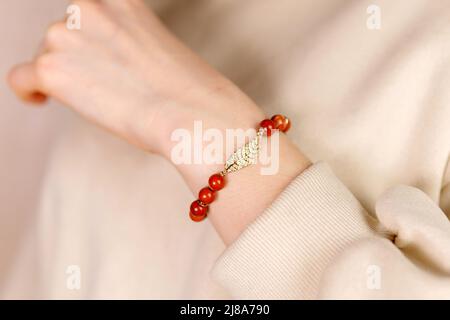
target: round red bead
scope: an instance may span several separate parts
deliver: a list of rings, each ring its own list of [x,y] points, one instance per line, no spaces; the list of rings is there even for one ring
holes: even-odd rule
[[[215,198],[215,192],[208,187],[204,187],[206,188],[201,189],[199,193],[199,199],[202,203],[207,204],[209,204],[213,202]]]
[[[278,114],[279,115],[274,115],[271,119],[274,123],[276,129],[278,129],[283,132],[287,132],[289,130],[290,126],[290,119],[282,115]]]
[[[206,206],[202,206],[198,200],[197,200],[193,202],[190,207],[190,214],[198,217],[201,216],[206,216],[206,215],[208,211],[208,207]]]
[[[225,185],[225,181],[224,177],[220,174],[213,174],[209,179],[209,185],[212,190],[215,191],[221,190]]]
[[[275,128],[275,126],[274,121],[273,121],[269,119],[265,119],[260,123],[260,127],[266,129],[267,136],[271,136],[273,128],[274,130]]]
[[[291,122],[289,118],[285,118],[285,123],[284,127],[282,131],[285,132],[286,132],[290,129],[291,125]]]
[[[281,129],[279,128],[283,125],[285,117],[282,115],[276,114],[278,115],[274,115],[271,119],[274,123],[274,125],[276,129]]]
[[[199,222],[205,219],[206,217],[206,215],[200,216],[193,215],[190,211],[190,214],[189,214],[192,221],[197,222]]]

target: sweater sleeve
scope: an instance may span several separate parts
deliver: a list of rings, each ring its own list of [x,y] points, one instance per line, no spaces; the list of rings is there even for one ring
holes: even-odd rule
[[[322,274],[335,255],[356,240],[379,236],[377,223],[365,210],[355,197],[340,181],[326,164],[319,162],[306,170],[291,183],[268,209],[249,226],[237,240],[221,255],[212,271],[212,275],[234,298],[243,299],[309,299],[316,298]]]
[[[447,163],[446,171],[444,174],[443,181],[443,185],[440,196],[440,206],[449,219],[450,219],[450,156],[449,159]]]

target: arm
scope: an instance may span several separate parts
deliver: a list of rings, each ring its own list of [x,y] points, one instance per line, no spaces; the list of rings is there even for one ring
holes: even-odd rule
[[[139,0],[115,1],[94,1],[82,0],[72,2],[81,8],[81,30],[68,30],[64,22],[55,23],[47,30],[42,52],[33,61],[17,66],[10,73],[9,82],[20,98],[35,103],[43,103],[47,97],[52,97],[73,109],[84,117],[147,151],[157,153],[170,160],[173,143],[169,137],[176,128],[186,128],[192,132],[194,121],[201,120],[204,128],[217,128],[223,132],[228,128],[254,128],[264,117],[263,111],[233,84],[212,68],[171,34],[151,11]],[[219,200],[212,204],[209,217],[224,241],[230,243],[262,212],[293,179],[309,165],[309,160],[284,136],[280,138],[280,170],[276,175],[261,176],[256,165],[229,176],[227,187],[221,191]],[[193,164],[176,166],[194,193],[207,184],[208,176],[223,169],[220,165]]]

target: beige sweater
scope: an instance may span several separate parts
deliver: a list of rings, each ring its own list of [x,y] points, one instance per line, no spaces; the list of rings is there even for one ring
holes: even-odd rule
[[[295,124],[289,135],[315,163],[292,182],[269,208],[227,249],[223,246],[209,223],[193,224],[186,220],[185,208],[192,196],[170,164],[136,149],[83,122],[70,113],[61,116],[69,125],[60,132],[42,187],[39,214],[16,256],[7,281],[2,284],[3,297],[85,298],[283,298],[295,299],[328,298],[450,298],[450,221],[450,171],[448,166],[450,145],[450,0],[376,0],[381,10],[381,30],[369,30],[366,25],[368,1],[321,0],[241,1],[209,1],[159,1],[154,5],[171,28],[193,48],[234,81],[270,114],[275,112],[289,115]],[[68,266],[80,266],[82,282],[80,290],[70,290],[66,287]]]

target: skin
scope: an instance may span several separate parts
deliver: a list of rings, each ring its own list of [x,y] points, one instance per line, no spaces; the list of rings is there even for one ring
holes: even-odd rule
[[[22,100],[36,104],[42,104],[50,97],[73,109],[87,119],[144,150],[161,155],[170,161],[171,150],[175,143],[170,140],[171,133],[178,128],[193,130],[194,120],[202,120],[204,129],[216,128],[222,131],[228,128],[255,128],[265,116],[259,107],[238,88],[177,39],[141,0],[80,0],[72,2],[80,7],[82,16],[81,30],[67,30],[65,22],[57,22],[48,28],[41,51],[34,60],[14,67],[8,75],[9,85]],[[245,229],[280,193],[294,178],[310,165],[309,161],[285,135],[280,135],[280,169],[277,174],[268,176],[261,175],[257,164],[227,177],[227,187],[220,191],[220,197],[210,207],[209,218],[226,244],[233,242]],[[206,185],[210,175],[223,169],[221,165],[194,164],[176,166],[194,193]]]

